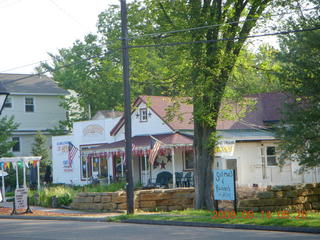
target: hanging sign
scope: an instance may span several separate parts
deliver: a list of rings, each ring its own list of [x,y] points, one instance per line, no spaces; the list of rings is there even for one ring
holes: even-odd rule
[[[214,200],[236,200],[235,195],[235,177],[234,170],[226,169],[228,170],[214,170],[213,178],[214,190]]]
[[[215,156],[226,157],[232,157],[234,153],[235,144],[235,140],[219,140],[215,148]]]

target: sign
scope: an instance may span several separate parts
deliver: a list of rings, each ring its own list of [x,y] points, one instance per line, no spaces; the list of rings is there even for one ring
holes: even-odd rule
[[[219,140],[215,148],[215,156],[224,157],[232,157],[234,153],[235,141],[236,140]]]
[[[28,207],[28,189],[26,188],[15,189],[15,209],[27,209]]]
[[[227,169],[229,170],[213,170],[213,174],[214,194],[214,200],[236,200],[235,197],[235,181],[234,170],[233,170]]]

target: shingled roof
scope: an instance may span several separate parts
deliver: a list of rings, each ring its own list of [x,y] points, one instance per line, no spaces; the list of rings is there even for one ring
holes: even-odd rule
[[[38,94],[51,95],[64,95],[69,94],[69,92],[59,87],[56,82],[55,82],[50,78],[44,75],[17,74],[0,73],[0,81],[8,92],[11,94],[18,93]]]
[[[185,103],[185,99],[181,98],[179,104],[177,108],[177,112],[174,117],[174,118],[169,120],[167,117],[167,111],[174,103],[171,97],[161,96],[139,96],[134,103],[134,107],[136,107],[142,102],[146,104],[153,112],[173,130],[193,130],[193,105]],[[120,129],[124,124],[124,117],[122,117],[116,125],[111,131],[110,134],[115,135]]]
[[[247,113],[245,117],[239,120],[229,120],[218,118],[217,130],[253,129],[262,128],[267,128],[270,123],[280,121],[283,117],[281,112],[284,106],[284,104],[290,101],[290,97],[286,94],[278,92],[273,92],[271,93],[264,93],[247,96],[246,98],[254,100],[256,103],[252,110]],[[180,105],[177,110],[176,116],[170,121],[167,120],[167,109],[174,104],[170,97],[160,96],[139,96],[133,105],[137,107],[142,101],[153,111],[173,130],[193,130],[193,105],[185,103],[187,101],[181,101]],[[111,135],[115,135],[124,124],[124,119],[123,116],[111,131]],[[235,107],[234,112],[236,113]]]

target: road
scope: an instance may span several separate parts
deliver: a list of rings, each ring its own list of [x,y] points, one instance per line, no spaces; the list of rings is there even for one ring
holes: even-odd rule
[[[91,222],[61,221],[29,220],[18,220],[0,219],[0,240],[20,240],[24,239],[33,240],[51,240],[55,239],[64,240],[119,240],[125,239],[136,240],[191,240],[195,240],[199,239],[204,240],[209,240],[217,239],[222,240],[226,239],[239,240],[248,240],[253,239],[257,240],[272,239],[279,239],[283,240],[288,239],[320,239],[320,235],[295,233],[288,233],[263,231],[239,230],[206,228],[186,227],[165,226],[149,225]]]

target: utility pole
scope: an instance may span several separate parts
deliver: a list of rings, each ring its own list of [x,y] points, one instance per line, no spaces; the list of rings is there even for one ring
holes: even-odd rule
[[[132,166],[132,146],[131,115],[131,108],[130,93],[129,70],[129,64],[128,41],[127,16],[127,11],[126,0],[120,0],[121,6],[121,17],[122,39],[123,66],[124,95],[124,108],[125,130],[125,155],[127,171],[126,174],[126,178],[127,186],[126,184],[127,202],[127,214],[134,214],[134,191],[133,187]]]

